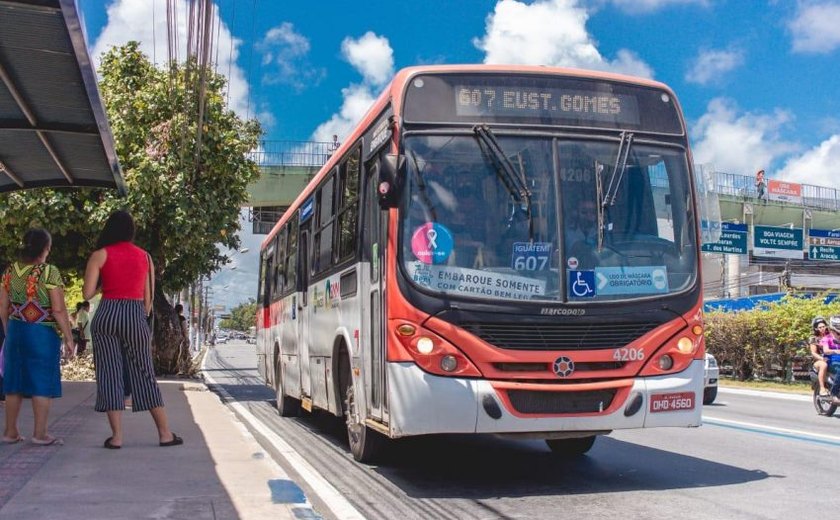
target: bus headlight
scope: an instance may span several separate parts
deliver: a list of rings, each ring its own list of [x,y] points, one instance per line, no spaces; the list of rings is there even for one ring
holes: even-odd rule
[[[440,365],[441,369],[447,372],[453,372],[457,367],[457,360],[454,356],[450,355],[444,355],[440,361]]]
[[[692,354],[695,349],[695,344],[690,338],[686,337],[681,337],[677,344],[677,347],[680,352],[684,354]]]
[[[663,354],[659,359],[659,368],[664,371],[670,370],[673,366],[673,358],[667,354]]]
[[[433,351],[434,347],[434,342],[430,338],[423,336],[425,337],[420,337],[417,341],[416,346],[417,350],[422,354],[429,354]]]

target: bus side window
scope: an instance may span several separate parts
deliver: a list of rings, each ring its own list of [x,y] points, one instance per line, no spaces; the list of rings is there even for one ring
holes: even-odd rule
[[[359,173],[360,147],[357,147],[349,156],[346,162],[342,164],[339,177],[338,198],[336,205],[336,224],[335,256],[336,264],[354,257],[357,249],[357,233],[359,189]]]
[[[276,241],[275,260],[274,262],[275,266],[275,283],[274,281],[275,290],[274,299],[278,299],[284,291],[285,281],[285,263],[287,228],[284,228],[279,231]]]
[[[259,271],[258,284],[258,301],[261,305],[265,305],[266,301],[265,295],[266,293],[266,278],[267,276],[266,269],[265,252],[261,252],[260,255]]]
[[[299,214],[297,213],[290,219],[289,232],[287,243],[287,253],[285,258],[286,266],[285,270],[286,274],[286,293],[292,292],[297,290],[296,284],[297,280],[297,267],[296,263],[297,257],[297,250],[299,227]]]
[[[318,191],[316,198],[317,203],[316,210],[315,232],[313,238],[312,273],[317,274],[331,268],[333,231],[334,199],[334,194],[336,167]]]

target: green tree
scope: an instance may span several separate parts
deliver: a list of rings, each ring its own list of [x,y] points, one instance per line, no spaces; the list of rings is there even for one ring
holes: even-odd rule
[[[188,353],[179,348],[178,322],[173,309],[164,296],[187,287],[193,280],[219,269],[227,260],[218,247],[238,248],[239,210],[247,200],[246,186],[260,174],[257,165],[247,156],[257,145],[261,132],[257,121],[243,121],[225,105],[225,78],[209,69],[202,71],[193,60],[159,70],[139,50],[136,41],[110,50],[102,57],[100,88],[129,192],[123,200],[105,189],[39,190],[9,194],[0,209],[0,255],[10,259],[27,227],[42,226],[50,230],[55,239],[50,261],[76,274],[81,273],[104,221],[114,209],[127,208],[137,220],[137,244],[149,251],[155,264],[158,283],[154,301],[155,323],[154,337],[156,370],[160,373],[173,373],[188,370]]]
[[[763,305],[747,311],[731,312],[711,312],[706,315],[706,344],[708,351],[716,356],[721,364],[733,366],[736,377],[742,380],[774,373],[781,369],[785,377],[791,377],[791,367],[795,357],[809,358],[808,340],[811,335],[811,320],[818,315],[826,317],[840,313],[840,301],[836,300],[826,304],[824,295],[809,298],[787,295],[779,301]]]
[[[255,299],[251,298],[248,303],[243,303],[233,308],[229,319],[224,319],[220,321],[220,327],[223,328],[241,331],[247,331],[256,324],[256,315],[258,306]]]

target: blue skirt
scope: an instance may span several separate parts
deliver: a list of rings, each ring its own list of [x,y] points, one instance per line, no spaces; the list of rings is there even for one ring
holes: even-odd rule
[[[3,388],[6,394],[20,394],[26,396],[34,396],[56,398],[61,397],[60,362],[61,341],[57,333],[51,326],[27,323],[19,320],[9,319],[7,334],[3,351],[5,365],[4,369]]]

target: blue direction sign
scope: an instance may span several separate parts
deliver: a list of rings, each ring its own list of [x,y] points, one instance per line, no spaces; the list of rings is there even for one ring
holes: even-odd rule
[[[715,253],[734,254],[739,254],[746,255],[748,251],[747,242],[747,237],[748,229],[746,224],[722,223],[720,237],[717,242],[702,244],[702,251]]]
[[[808,258],[814,260],[821,260],[840,261],[840,231],[829,230],[811,229],[809,233]]]
[[[754,226],[754,241],[753,254],[757,256],[763,256],[793,259],[802,259],[803,243],[803,230],[800,228],[796,228],[761,226]]]

